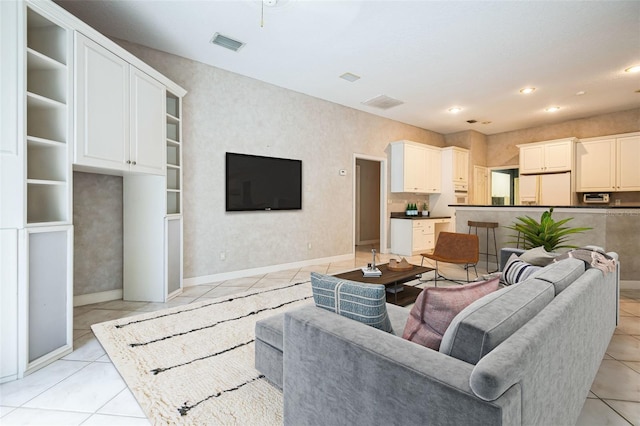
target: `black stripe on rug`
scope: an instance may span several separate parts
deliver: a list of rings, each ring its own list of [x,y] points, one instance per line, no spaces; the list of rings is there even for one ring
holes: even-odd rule
[[[177,312],[168,313],[153,317],[137,320],[115,325],[115,328],[123,328],[127,326],[145,322],[148,321],[180,314],[194,311],[219,304],[226,303],[250,297],[252,296],[264,294],[276,291],[287,289],[309,283],[310,281],[301,282],[282,287],[274,288],[259,292],[249,294],[241,296],[237,296],[226,299],[204,304],[193,308],[181,310]]]
[[[264,375],[260,375],[252,379],[233,388],[227,389],[211,395],[203,399],[192,405],[187,405],[186,401],[178,410],[181,416],[186,416],[190,410],[196,407],[202,403],[207,401],[210,399],[219,397],[226,393],[238,390],[243,387],[249,384],[261,379],[265,377]]]
[[[156,375],[160,373],[168,371],[172,369],[189,365],[195,362],[200,361],[220,355],[250,344],[256,340],[252,338],[252,340],[245,342],[212,354],[207,355],[182,363],[178,364],[168,367],[161,367],[150,370],[152,374]]]
[[[308,296],[303,298],[292,300],[278,305],[257,310],[241,316],[223,320],[201,327],[196,328],[178,333],[176,333],[155,339],[146,342],[136,343],[130,343],[129,347],[133,348],[137,347],[144,346],[177,337],[187,335],[191,333],[209,329],[221,324],[238,320],[252,316],[264,312],[277,309],[288,305],[294,303],[310,299],[314,296]]]

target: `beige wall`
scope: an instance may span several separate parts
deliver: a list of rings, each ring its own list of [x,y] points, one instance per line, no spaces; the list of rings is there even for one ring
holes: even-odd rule
[[[245,269],[348,254],[353,252],[353,154],[357,153],[385,158],[385,149],[390,141],[405,139],[438,146],[444,146],[444,137],[439,134],[324,101],[200,63],[137,45],[121,42],[122,46],[189,91],[184,100],[183,154],[184,172],[184,275],[186,279]],[[303,163],[303,210],[290,212],[226,213],[224,205],[224,154],[228,151],[300,159]],[[339,176],[338,169],[348,169],[348,176]],[[226,251],[226,261],[220,260],[220,251]]]
[[[353,154],[357,153],[386,159],[388,142],[405,139],[436,146],[462,146],[470,149],[470,173],[474,164],[493,166],[518,164],[516,144],[571,136],[586,137],[640,130],[640,109],[536,128],[487,136],[475,131],[467,131],[445,136],[297,93],[200,63],[137,45],[118,41],[125,48],[189,91],[184,100],[183,154],[184,174],[184,272],[186,279],[245,269],[348,254],[353,251]],[[226,213],[224,209],[224,153],[228,151],[301,159],[303,163],[303,210],[294,212]],[[390,211],[402,211],[407,203],[429,201],[427,196],[388,193]],[[339,176],[338,169],[348,169],[347,177]],[[91,291],[78,290],[77,294],[104,290],[99,286]],[[219,260],[222,250],[226,255],[226,261]]]
[[[519,165],[519,152],[516,145],[526,143],[571,137],[584,138],[634,132],[640,130],[640,108],[607,114],[581,119],[572,120],[560,123],[496,134],[487,136],[487,167]]]

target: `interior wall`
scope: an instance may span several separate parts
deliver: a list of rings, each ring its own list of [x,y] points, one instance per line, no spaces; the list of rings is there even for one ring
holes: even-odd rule
[[[380,163],[373,161],[361,159],[356,159],[356,165],[360,167],[360,207],[359,211],[360,215],[360,241],[374,241],[380,239]]]
[[[468,174],[469,179],[468,190],[468,199],[472,200],[474,196],[474,165],[486,166],[487,162],[487,136],[475,130],[469,130],[445,135],[445,142],[446,146],[455,146],[468,149],[469,151]]]
[[[197,62],[141,46],[116,40],[126,49],[189,91],[183,102],[184,250],[184,278],[200,277],[227,272],[353,253],[353,153],[382,157],[389,142],[404,139],[437,146],[444,146],[444,137],[440,134],[376,116],[315,98]],[[301,211],[279,212],[226,213],[224,205],[224,156],[226,151],[300,159],[303,164],[303,207]],[[343,84],[348,91],[349,85],[336,77],[334,84]],[[347,176],[339,176],[339,169],[349,170]],[[226,260],[221,260],[220,252],[225,252]]]
[[[496,134],[487,136],[487,166],[491,167],[519,165],[519,151],[516,145],[534,142],[572,137],[585,138],[618,134],[640,131],[640,108],[600,115],[582,119],[571,120],[560,123]]]
[[[123,289],[123,185],[122,177],[80,172],[73,172],[73,213],[74,235],[74,296]]]

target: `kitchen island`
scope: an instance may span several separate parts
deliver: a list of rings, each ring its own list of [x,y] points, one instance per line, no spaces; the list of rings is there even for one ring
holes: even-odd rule
[[[634,205],[612,206],[599,206],[581,205],[568,207],[554,207],[553,219],[557,221],[566,218],[574,218],[565,225],[573,227],[589,227],[593,229],[582,233],[569,236],[568,244],[579,246],[592,245],[602,246],[607,251],[614,251],[618,253],[621,265],[621,280],[629,280],[636,281],[640,280],[640,259],[637,255],[640,251],[640,206]],[[478,205],[450,205],[456,209],[456,232],[468,233],[469,229],[467,224],[469,220],[478,221],[496,222],[500,224],[496,231],[497,248],[503,247],[516,247],[517,236],[515,232],[505,227],[513,225],[518,216],[529,216],[539,221],[542,213],[552,206],[530,206],[526,205],[508,206]],[[480,246],[484,247],[487,236],[479,232]]]

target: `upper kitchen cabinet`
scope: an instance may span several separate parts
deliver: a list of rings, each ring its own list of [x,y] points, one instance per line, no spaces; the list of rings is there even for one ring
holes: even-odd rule
[[[75,163],[80,166],[124,172],[155,174],[164,174],[165,152],[165,87],[157,81],[107,49],[76,31],[76,134]]]
[[[577,192],[608,191],[620,192],[625,191],[640,191],[640,149],[640,133],[584,139],[577,144],[576,151],[577,179]]]
[[[440,149],[417,143],[408,141],[391,142],[391,192],[424,193],[438,193],[441,189],[441,156]]]
[[[519,170],[519,174],[529,174],[552,173],[568,171],[572,171],[573,167],[573,163],[575,138],[569,138],[550,141],[533,143],[522,145],[517,145],[520,149],[519,157],[520,161]]]
[[[467,185],[469,180],[468,176],[469,158],[469,150],[458,147],[446,147],[441,150],[443,155],[442,162],[443,178],[451,179],[454,184]]]

